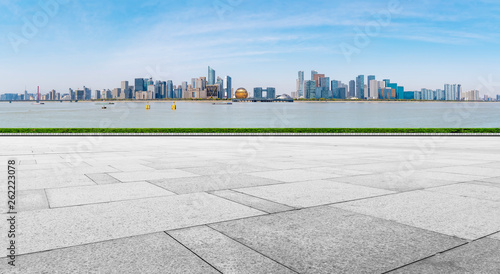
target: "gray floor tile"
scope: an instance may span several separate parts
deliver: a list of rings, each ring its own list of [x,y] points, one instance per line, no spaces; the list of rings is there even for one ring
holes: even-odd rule
[[[427,191],[431,191],[459,196],[466,197],[474,198],[482,200],[488,200],[500,202],[500,188],[491,186],[480,185],[464,183],[462,184],[457,184],[453,185],[427,189]]]
[[[273,171],[261,172],[247,173],[253,176],[275,180],[283,182],[295,182],[306,181],[319,180],[331,178],[336,178],[340,177],[340,175],[325,173],[309,171],[304,169],[296,169],[292,170],[279,170]]]
[[[395,191],[406,191],[453,184],[459,182],[471,181],[482,177],[469,175],[429,172],[420,170],[416,170],[409,173],[384,173],[349,177],[334,179],[332,180],[336,181],[353,184]]]
[[[262,199],[257,197],[231,190],[222,190],[220,191],[216,191],[211,193],[211,194],[242,204],[265,212],[270,213],[274,213],[292,210],[295,208],[288,206],[280,204],[267,200]]]
[[[415,273],[424,274],[450,274],[448,273],[460,274],[481,273],[488,274],[499,273],[500,269],[500,241],[488,239],[483,239],[432,257],[390,273],[399,274],[411,274]]]
[[[500,175],[500,168],[486,168],[474,166],[457,166],[453,167],[448,167],[435,169],[431,169],[428,171],[434,171],[452,173],[460,174],[473,175],[481,176],[486,177],[499,177]]]
[[[280,264],[229,238],[217,231],[206,226],[198,227],[167,232],[173,237],[202,258],[223,273],[245,274],[246,273],[250,274],[287,273],[295,273],[295,272]]]
[[[230,237],[291,268],[300,273],[380,273],[464,243],[463,240],[363,215],[328,207],[323,207],[270,215],[248,219],[215,224],[210,226]]]
[[[166,189],[175,193],[181,194],[210,191],[248,187],[255,186],[278,184],[282,184],[283,182],[242,174],[219,174],[221,175],[203,176],[181,178],[154,180],[150,180],[149,182]]]
[[[47,201],[46,195],[44,190],[21,190],[16,192],[15,198],[16,200],[16,212],[34,211],[37,210],[48,209],[49,205]],[[7,203],[8,199],[7,192],[0,192],[0,204],[2,205],[0,208],[0,213],[4,213],[8,212]]]
[[[114,173],[110,173],[111,176],[123,182],[131,182],[140,181],[155,180],[175,178],[193,177],[200,176],[195,174],[176,169],[171,169],[167,170],[143,171]]]
[[[5,258],[0,260],[0,273],[105,273],[169,273],[188,274],[219,273],[214,269],[165,233],[159,233],[133,237],[50,251],[19,256],[15,271],[7,265]]]
[[[120,183],[122,182],[113,177],[108,174],[104,173],[99,173],[97,174],[84,174],[88,177],[94,182],[99,185],[111,184],[115,184]]]
[[[500,203],[492,201],[474,199],[474,198],[461,197],[428,191],[414,191],[405,193],[334,205],[333,206],[339,208],[394,221],[413,226],[449,235],[471,240],[483,237],[497,231],[500,226]]]
[[[394,193],[391,191],[347,184],[324,180],[312,181],[258,187],[239,189],[237,191],[293,207],[308,207],[340,202]]]
[[[18,232],[19,243],[18,254],[23,254],[79,245],[169,230],[246,217],[260,215],[264,213],[209,194],[191,194],[179,196],[173,196],[90,205],[18,213],[18,221],[24,225],[20,226]]]
[[[46,190],[48,200],[51,208],[65,207],[72,206],[120,201],[127,200],[175,195],[175,194],[147,182],[136,182],[132,183],[126,183],[107,185],[88,186],[80,187],[53,189]]]

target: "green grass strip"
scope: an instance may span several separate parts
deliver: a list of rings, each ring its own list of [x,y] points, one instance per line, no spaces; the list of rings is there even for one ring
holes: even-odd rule
[[[300,133],[304,134],[325,133],[349,133],[353,134],[360,133],[445,133],[500,133],[500,128],[2,128],[0,133],[51,133],[114,133],[120,134],[139,133],[176,133],[180,134],[187,133],[273,133]]]

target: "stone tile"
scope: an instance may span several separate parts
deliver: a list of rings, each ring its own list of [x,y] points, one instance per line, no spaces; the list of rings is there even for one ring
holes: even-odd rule
[[[121,183],[122,182],[113,177],[108,174],[104,173],[99,173],[97,174],[85,174],[85,175],[98,185],[113,184]]]
[[[301,273],[381,273],[464,243],[465,241],[455,238],[424,230],[372,217],[329,207],[321,207],[310,209],[281,213],[248,219],[231,221],[210,226],[243,244]]]
[[[257,160],[257,159],[253,162],[251,162],[251,164],[256,166],[260,166],[271,169],[282,170],[296,169],[307,168],[317,167],[319,163],[313,163],[309,162],[307,163],[296,161],[298,162],[281,161]]]
[[[500,202],[500,188],[491,186],[480,185],[470,184],[465,183],[463,184],[459,184],[453,185],[434,188],[427,189],[427,191],[431,191],[464,197],[468,197],[483,200],[489,200],[493,201]]]
[[[44,190],[17,190],[16,193],[16,212],[34,211],[37,210],[48,209],[49,207],[46,196]],[[0,204],[2,205],[0,208],[0,213],[5,213],[9,211],[6,206],[8,198],[7,196],[7,192],[0,192]]]
[[[500,230],[499,233],[494,234],[489,237],[490,238],[498,240],[500,240]]]
[[[236,174],[243,173],[253,172],[268,171],[272,169],[258,166],[254,166],[246,164],[237,165],[231,164],[219,164],[221,163],[212,166],[200,167],[183,168],[182,170],[192,173],[205,176],[210,175]]]
[[[146,182],[139,182],[135,183],[126,183],[107,185],[88,186],[56,189],[50,189],[46,190],[49,203],[51,208],[65,207],[89,204],[103,203],[128,200],[175,195],[175,194]]]
[[[497,231],[500,226],[500,203],[492,201],[456,196],[428,191],[414,191],[399,194],[351,202],[332,206],[393,221],[449,235],[471,240],[483,237]]]
[[[305,181],[320,180],[330,178],[335,178],[340,177],[340,175],[332,174],[317,172],[309,171],[304,169],[302,170],[280,170],[263,172],[249,173],[247,174],[254,176],[271,179],[283,182],[296,182]]]
[[[135,164],[129,163],[121,164],[123,163],[115,163],[109,166],[119,171],[125,172],[144,171],[152,171],[156,169],[137,163]]]
[[[18,257],[17,267],[13,270],[8,266],[6,258],[0,259],[0,273],[105,273],[176,273],[181,274],[220,273],[166,234],[162,232],[152,234],[121,239],[68,248],[53,250],[46,252],[24,255]]]
[[[154,180],[150,180],[149,182],[178,194],[212,191],[218,190],[240,188],[255,186],[278,184],[282,184],[284,182],[241,174],[222,174],[220,175],[204,176],[181,178]]]
[[[332,180],[346,183],[371,187],[395,191],[406,191],[453,184],[459,182],[471,181],[482,177],[477,176],[432,172],[418,170],[407,174],[405,173],[384,173],[349,177],[334,179]]]
[[[481,273],[499,273],[500,267],[500,241],[488,239],[479,240],[424,260],[390,273],[399,274],[410,274],[414,273],[425,274],[446,274],[451,273],[458,274]]]
[[[452,173],[460,174],[473,175],[481,176],[486,177],[500,177],[500,168],[486,168],[474,166],[456,166],[454,167],[448,167],[436,169],[431,169],[428,171],[434,171]]]
[[[261,212],[230,201],[207,194],[197,194],[181,195],[99,204],[18,213],[17,217],[20,224],[18,231],[19,244],[18,254],[24,254],[109,240],[158,232],[253,216],[261,215]]]
[[[294,210],[295,208],[270,201],[235,191],[231,190],[220,190],[222,191],[217,191],[210,193],[212,194],[244,205],[269,213],[274,213],[286,211]]]
[[[297,273],[284,266],[260,254],[213,229],[205,226],[167,232],[173,237],[213,266],[223,273],[246,274],[256,274],[260,273],[264,274],[273,273]]]
[[[63,169],[54,171],[50,170],[42,170],[37,172],[29,173],[25,171],[18,173],[18,189],[21,190],[47,189],[52,188],[56,188],[69,187],[91,185],[95,185],[95,183],[89,178],[83,174],[74,173],[71,169]]]
[[[36,164],[36,160],[31,160],[25,159],[27,160],[21,160],[19,163],[19,165],[34,165]]]
[[[149,163],[145,163],[144,165],[158,170],[173,169],[180,169],[185,168],[198,167],[211,166],[213,163],[213,161],[206,161],[188,160],[178,161],[173,160],[169,161],[158,161]]]
[[[352,170],[336,167],[316,167],[318,168],[313,168],[307,169],[310,171],[337,175],[343,177],[353,176],[362,175],[366,175],[373,174],[372,172],[356,170]]]
[[[394,193],[395,192],[380,189],[358,186],[330,181],[322,180],[312,181],[286,184],[239,189],[237,191],[247,194],[272,201],[294,207],[308,207],[334,203]]]
[[[475,165],[479,167],[485,168],[498,169],[496,170],[500,169],[500,162],[498,161],[494,161],[496,162],[479,163]]]
[[[143,171],[129,172],[114,173],[110,173],[111,176],[123,182],[145,181],[148,180],[156,180],[176,178],[194,177],[199,176],[195,174],[176,169],[171,169],[169,170]]]

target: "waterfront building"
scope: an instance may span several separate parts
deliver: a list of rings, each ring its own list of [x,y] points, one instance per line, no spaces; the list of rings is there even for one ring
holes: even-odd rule
[[[92,95],[91,93],[91,89],[84,86],[83,88],[84,92],[84,99],[82,100],[91,100]]]
[[[338,99],[340,98],[339,89],[340,81],[334,80],[331,81],[332,98],[334,99]]]
[[[364,75],[359,75],[356,79],[356,93],[355,97],[361,99],[365,99],[365,79]]]
[[[347,99],[348,95],[347,88],[344,86],[338,88],[338,97],[339,95],[338,99]]]
[[[462,100],[462,85],[458,84],[457,87],[457,100],[460,101]]]
[[[320,79],[325,77],[325,75],[323,74],[315,74],[314,77],[315,85],[316,87],[320,87]]]
[[[172,80],[168,80],[167,83],[167,98],[172,99],[170,98],[174,98],[174,94],[172,93],[174,93],[173,82]]]
[[[230,76],[226,76],[225,79],[225,89],[226,97],[227,99],[231,99],[233,98],[232,89],[232,78]]]
[[[304,96],[304,80],[305,82],[304,75],[304,71],[299,71],[298,74],[297,87],[297,91],[298,95],[297,97],[299,98]]]
[[[140,78],[136,78],[135,81],[135,92],[140,91],[144,91],[144,79]]]
[[[112,94],[112,98],[115,99],[119,98],[121,95],[121,88],[115,88],[114,90],[113,88]]]
[[[215,70],[213,70],[209,65],[208,70],[208,85],[214,85],[215,83],[215,77],[216,73]]]
[[[262,93],[263,95],[263,89],[261,87],[258,87],[254,88],[254,93],[253,98],[258,99],[263,98]]]
[[[479,101],[480,99],[480,95],[478,90],[472,90],[464,93],[464,100],[467,101]]]
[[[218,98],[219,94],[219,85],[207,85],[207,98],[212,99]]]
[[[314,70],[312,70],[311,73],[311,80],[314,81],[316,73],[317,75],[318,73],[318,71]]]
[[[315,81],[311,80],[309,81],[305,81],[305,86],[304,84],[305,91],[304,89],[305,95],[305,99],[315,99],[316,97],[316,88]]]
[[[83,101],[81,100],[85,100],[85,91],[83,90],[76,90],[75,92],[76,96],[76,100]]]
[[[366,93],[367,91],[366,97],[369,99],[373,99],[371,95],[372,93],[371,89],[371,85],[370,84],[372,80],[376,80],[376,77],[374,75],[370,75],[368,76],[367,77],[367,84]],[[378,88],[377,90],[377,98],[378,96]]]
[[[349,92],[348,96],[349,98],[353,98],[356,97],[356,82],[355,80],[351,80],[349,83]]]
[[[101,91],[99,90],[95,90],[95,97],[93,97],[97,100],[101,99]]]

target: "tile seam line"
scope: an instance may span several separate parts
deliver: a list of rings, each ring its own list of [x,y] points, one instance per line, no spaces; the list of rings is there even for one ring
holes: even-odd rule
[[[469,241],[463,244],[454,247],[435,254],[421,259],[404,265],[388,271],[383,273],[383,274],[387,274],[406,267],[420,262],[434,257],[441,254],[445,254],[446,253],[465,246],[469,245],[473,243],[487,238],[498,233],[500,233],[500,231],[498,231],[487,235],[473,240],[469,240]]]
[[[224,274],[223,272],[207,261],[199,255],[185,245],[173,236],[168,233],[169,232],[164,231],[165,234],[179,244],[197,257],[211,267],[218,272],[222,274]]]
[[[215,197],[223,199],[228,201],[234,203],[250,208],[261,212],[265,214],[270,214],[270,212],[265,211],[261,209],[256,208],[248,205],[246,205],[242,203],[228,199],[229,198],[219,196],[213,193],[207,192],[206,193]]]
[[[299,274],[301,273],[297,271],[293,269],[293,268],[282,263],[255,249],[239,241],[216,229],[210,225],[206,225],[206,226],[214,231],[219,233],[229,239],[236,243],[237,243],[255,252],[260,255],[265,257],[274,262],[290,270],[295,273]]]

